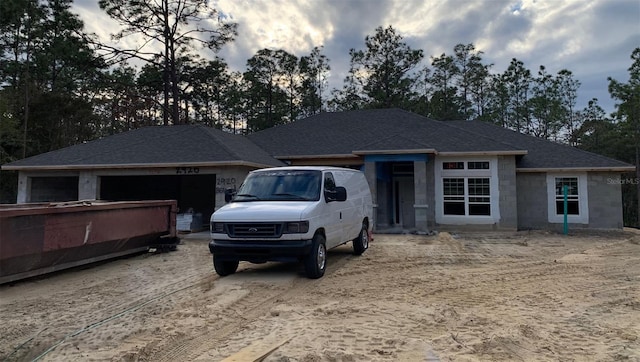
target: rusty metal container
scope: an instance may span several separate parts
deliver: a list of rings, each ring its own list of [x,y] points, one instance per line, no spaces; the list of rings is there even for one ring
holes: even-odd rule
[[[50,204],[32,204],[0,205],[0,284],[76,266],[149,250],[160,245],[175,245],[179,240],[176,233],[176,223],[177,203],[173,200],[155,201],[93,202],[84,201]]]

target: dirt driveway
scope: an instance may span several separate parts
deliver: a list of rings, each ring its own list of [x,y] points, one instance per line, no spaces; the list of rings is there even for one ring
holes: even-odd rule
[[[219,361],[251,346],[279,346],[264,361],[352,361],[595,360],[640,360],[640,235],[627,232],[568,235],[534,232],[502,234],[377,235],[369,250],[360,257],[352,256],[350,243],[331,252],[326,276],[318,280],[308,280],[298,265],[271,263],[256,265],[242,263],[238,273],[223,279],[214,274],[206,240],[185,239],[176,252],[161,254],[151,253],[0,287],[0,360],[87,361]]]

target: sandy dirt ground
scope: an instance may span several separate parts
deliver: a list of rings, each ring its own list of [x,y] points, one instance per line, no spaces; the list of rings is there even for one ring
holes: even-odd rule
[[[350,243],[330,251],[326,276],[315,281],[305,278],[302,266],[291,264],[241,264],[238,273],[221,279],[214,273],[206,239],[186,238],[174,253],[149,253],[0,287],[0,360],[85,361],[219,361],[251,346],[279,346],[264,361],[560,361],[640,360],[640,235],[631,232],[583,233],[568,236],[541,232],[458,234],[441,233],[435,236],[401,235],[376,235],[367,253],[353,257]]]

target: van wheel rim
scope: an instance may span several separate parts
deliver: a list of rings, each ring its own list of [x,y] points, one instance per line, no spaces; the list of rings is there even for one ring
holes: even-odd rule
[[[368,233],[366,230],[363,230],[362,240],[362,244],[365,250],[366,248],[367,250],[369,242]]]
[[[320,270],[324,269],[326,260],[326,252],[325,248],[323,244],[319,244],[321,245],[318,245],[317,259],[317,265]]]

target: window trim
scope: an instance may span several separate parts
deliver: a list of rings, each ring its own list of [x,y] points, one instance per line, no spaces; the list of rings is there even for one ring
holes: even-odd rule
[[[556,178],[577,178],[578,184],[578,205],[579,215],[567,215],[567,219],[568,223],[583,224],[589,224],[589,218],[587,173],[547,173],[546,181],[547,183],[547,203],[548,223],[564,223],[564,214],[556,215],[556,189],[555,191]]]
[[[500,222],[500,202],[498,168],[498,162],[497,157],[486,156],[468,157],[436,157],[434,165],[435,195],[435,211],[436,223],[446,225],[483,224],[493,224]],[[490,215],[444,215],[444,178],[465,178],[465,212],[468,212],[467,206],[468,204],[468,179],[475,178],[489,178],[490,186]],[[468,169],[468,162],[489,162],[489,169]],[[443,164],[450,162],[465,162],[465,169],[444,169]]]

